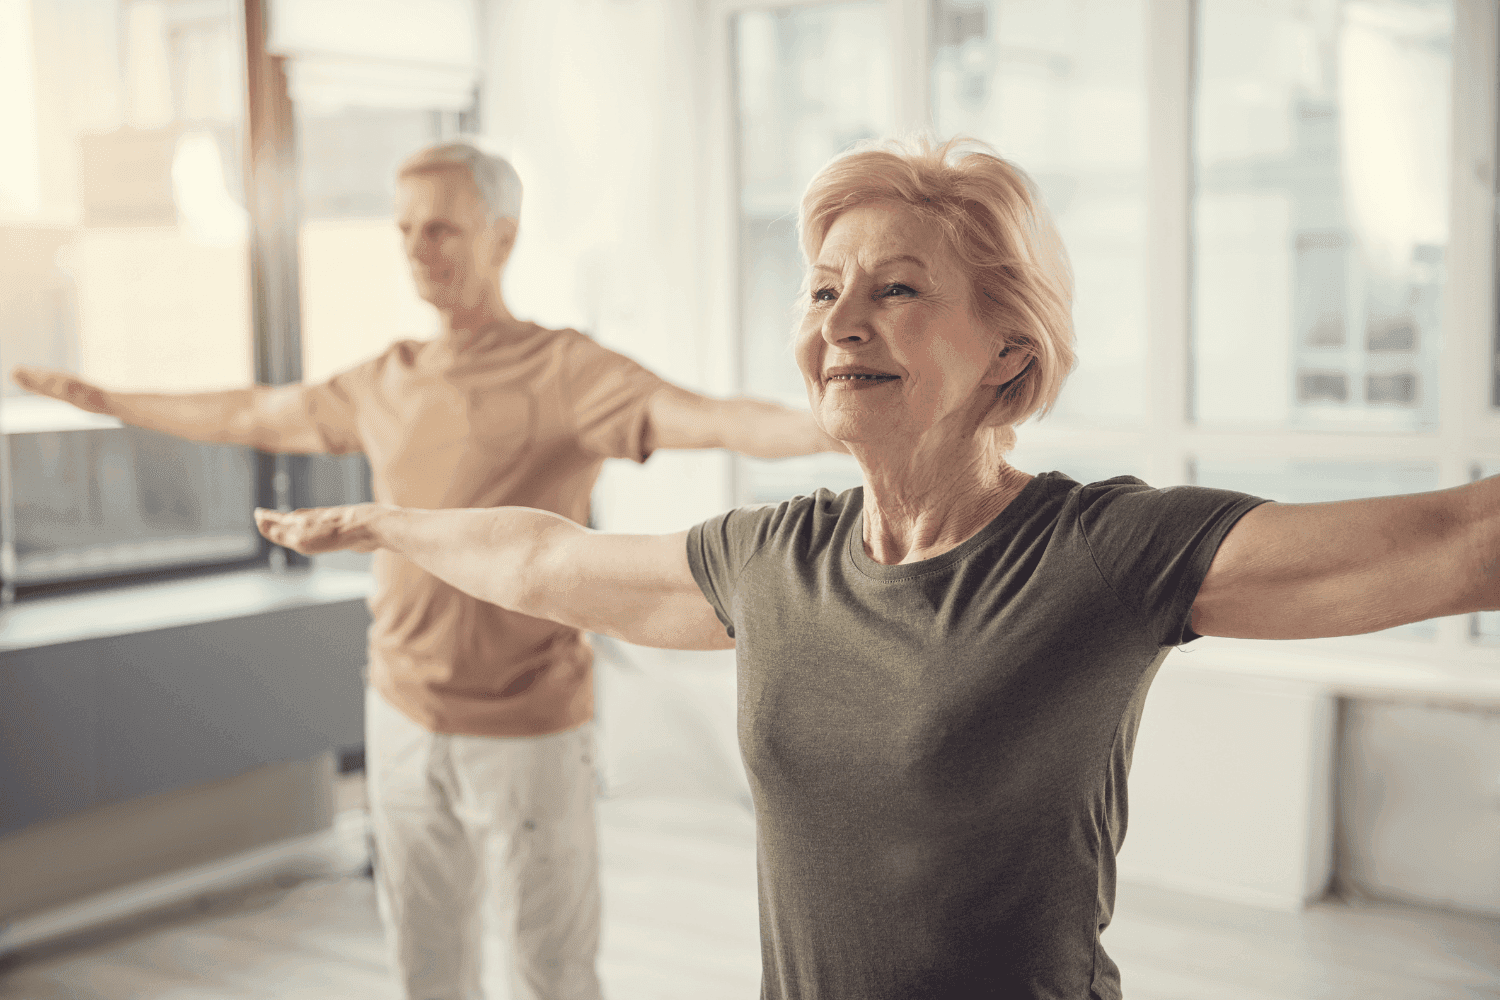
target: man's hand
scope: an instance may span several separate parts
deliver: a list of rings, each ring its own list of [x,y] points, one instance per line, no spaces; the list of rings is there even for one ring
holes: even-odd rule
[[[12,379],[16,384],[30,392],[60,400],[88,412],[114,416],[109,393],[101,388],[65,372],[27,366],[16,366],[12,371]]]
[[[371,552],[381,547],[372,523],[383,505],[366,503],[353,505],[305,509],[288,512],[257,508],[254,513],[256,525],[261,534],[275,544],[308,555],[344,550]]]

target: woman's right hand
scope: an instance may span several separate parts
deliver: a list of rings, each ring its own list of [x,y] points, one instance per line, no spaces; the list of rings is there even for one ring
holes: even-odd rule
[[[60,400],[88,412],[114,416],[109,392],[66,372],[28,366],[16,366],[11,373],[12,380],[19,386],[32,393]]]
[[[372,523],[382,510],[379,504],[365,503],[353,505],[303,509],[287,512],[258,508],[254,512],[255,523],[261,534],[275,544],[308,555],[345,550],[370,553],[380,547]]]

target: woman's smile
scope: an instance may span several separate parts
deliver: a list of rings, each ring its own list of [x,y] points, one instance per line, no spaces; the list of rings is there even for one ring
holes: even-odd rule
[[[847,366],[829,369],[824,376],[825,382],[830,385],[851,389],[865,389],[900,381],[900,376],[861,366]]]

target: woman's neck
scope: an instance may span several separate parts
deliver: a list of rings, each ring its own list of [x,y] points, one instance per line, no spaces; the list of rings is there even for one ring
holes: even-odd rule
[[[911,451],[892,461],[878,454],[855,452],[864,471],[863,539],[867,554],[878,563],[890,565],[914,562],[938,556],[962,543],[994,519],[1034,477],[1011,467],[982,434],[980,439],[940,455],[917,455]]]

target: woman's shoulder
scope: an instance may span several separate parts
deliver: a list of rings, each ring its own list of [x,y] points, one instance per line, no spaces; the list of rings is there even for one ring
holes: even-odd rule
[[[805,557],[825,546],[860,509],[861,487],[856,487],[838,494],[821,488],[809,494],[793,496],[784,500],[747,505],[733,509],[705,523],[701,528],[713,528],[731,547],[776,548],[790,549]]]
[[[1085,484],[1074,482],[1065,491],[1059,513],[1061,517],[1075,520],[1092,535],[1105,526],[1117,526],[1133,536],[1141,530],[1159,530],[1158,525],[1188,526],[1217,519],[1224,511],[1250,506],[1263,501],[1243,493],[1198,485],[1178,484],[1161,487],[1153,486],[1134,476],[1124,475]]]
[[[855,487],[838,494],[824,488],[819,488],[810,494],[798,495],[779,501],[765,502],[743,506],[730,511],[724,517],[744,525],[757,524],[774,534],[790,531],[797,532],[829,528],[845,517],[859,510],[862,488]]]

